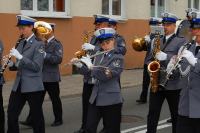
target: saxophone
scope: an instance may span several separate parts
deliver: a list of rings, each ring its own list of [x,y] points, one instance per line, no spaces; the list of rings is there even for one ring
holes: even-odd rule
[[[160,34],[156,34],[158,35],[155,35],[154,44],[153,54],[152,52],[154,59],[154,61],[150,62],[148,66],[148,70],[150,74],[151,90],[153,93],[157,92],[158,90],[159,82],[158,84],[159,80],[158,80],[160,69],[160,64],[158,60],[156,59],[155,58],[156,53],[160,51]]]
[[[91,32],[84,32],[83,41],[84,43],[88,43],[89,42],[89,38],[94,31],[89,31]],[[80,50],[76,52],[75,51],[75,56],[79,59],[83,56],[85,56],[87,52],[88,51],[86,51],[82,49],[83,50]]]

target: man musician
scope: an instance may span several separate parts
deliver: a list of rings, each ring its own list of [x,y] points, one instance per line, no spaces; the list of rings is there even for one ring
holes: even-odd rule
[[[18,46],[16,48],[12,48],[10,51],[10,55],[11,55],[17,59],[16,63],[12,64],[17,68],[17,73],[15,81],[10,95],[7,113],[8,113],[8,129],[7,133],[19,133],[19,130],[18,119],[22,109],[26,102],[27,101],[29,105],[31,114],[32,116],[32,122],[33,132],[36,133],[45,133],[44,120],[43,112],[42,107],[44,91],[44,88],[42,80],[42,70],[44,58],[44,46],[43,42],[38,40],[34,34],[33,31],[34,27],[35,19],[25,16],[21,15],[17,15],[17,19],[18,23],[17,24],[20,34],[23,34],[24,40],[20,42]]]
[[[191,33],[193,37],[195,37],[194,43],[193,41],[187,48],[188,49],[184,49],[182,53],[180,53],[180,57],[183,59],[181,63],[180,64],[181,67],[179,69],[181,74],[181,78],[179,83],[182,88],[180,95],[180,99],[179,103],[178,114],[179,114],[177,124],[177,133],[199,133],[200,131],[200,125],[199,127],[200,119],[200,88],[199,90],[200,84],[200,51],[199,53],[200,45],[200,12],[198,12],[196,18],[191,19]]]
[[[150,77],[148,72],[148,68],[147,68],[149,63],[152,61],[152,56],[153,44],[151,43],[155,42],[153,40],[155,36],[154,33],[150,33],[150,34],[145,36],[145,41],[147,46],[146,49],[146,55],[144,61],[143,78],[142,91],[140,95],[139,99],[136,100],[137,103],[141,104],[145,104],[147,102],[148,90],[150,82]],[[161,23],[161,19],[159,18],[150,18],[149,23],[150,28],[152,26],[159,26]]]
[[[59,68],[59,64],[61,64],[63,55],[63,48],[61,42],[56,39],[54,35],[55,24],[51,23],[41,22],[44,23],[44,27],[46,24],[46,28],[48,27],[52,29],[51,32],[45,35],[41,38],[45,43],[44,52],[44,62],[42,71],[43,83],[45,89],[45,93],[47,92],[49,95],[52,102],[53,110],[54,115],[55,119],[51,126],[59,126],[63,124],[62,113],[62,105],[60,97],[60,90],[59,83],[61,80]],[[27,121],[21,121],[20,123],[27,126],[32,126],[32,121],[31,112],[29,112],[29,114],[26,120]],[[40,36],[39,33],[38,36],[39,37]]]
[[[147,133],[156,133],[159,118],[161,110],[162,105],[165,99],[167,100],[169,107],[171,115],[172,121],[172,133],[176,133],[176,124],[178,112],[178,108],[179,94],[181,88],[178,85],[177,87],[178,77],[180,77],[176,74],[174,74],[172,78],[169,80],[164,89],[160,87],[158,91],[156,92],[150,92],[149,106],[149,110],[147,120]],[[175,32],[177,17],[173,14],[166,12],[162,14],[162,21],[164,28],[165,35],[164,36],[160,41],[160,47],[161,51],[156,53],[156,59],[160,61],[160,67],[161,65],[160,71],[165,71],[167,67],[167,65],[172,56],[177,55],[179,48],[185,43],[185,39],[183,38],[176,37]],[[163,78],[165,78],[164,75]]]

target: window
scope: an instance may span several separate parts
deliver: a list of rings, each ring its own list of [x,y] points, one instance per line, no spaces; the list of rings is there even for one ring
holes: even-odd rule
[[[188,8],[191,8],[200,9],[200,4],[199,0],[188,0]]]
[[[161,17],[161,13],[163,13],[166,9],[166,7],[165,0],[151,0],[151,17]]]
[[[124,6],[123,8],[124,4],[124,0],[102,0],[102,14],[107,15],[121,16],[122,18],[124,15]]]
[[[69,18],[69,4],[70,0],[21,0],[21,13],[25,15],[36,17],[48,17],[65,18]]]

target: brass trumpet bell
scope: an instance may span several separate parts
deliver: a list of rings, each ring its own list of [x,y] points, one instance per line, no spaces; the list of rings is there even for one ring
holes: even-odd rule
[[[52,31],[51,25],[49,23],[42,21],[37,21],[36,23],[35,21],[34,27],[36,30],[38,34],[45,35],[49,35]]]
[[[147,50],[146,42],[144,38],[135,38],[137,39],[133,39],[132,44],[132,48],[135,50],[140,52],[141,51]]]
[[[75,56],[79,59],[83,56],[86,56],[86,51],[85,50],[82,50],[75,52]]]

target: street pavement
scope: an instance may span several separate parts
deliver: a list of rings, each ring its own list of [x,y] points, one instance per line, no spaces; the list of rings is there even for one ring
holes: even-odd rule
[[[130,87],[122,89],[124,100],[123,111],[122,115],[121,133],[145,133],[146,128],[145,128],[148,109],[148,104],[138,105],[135,101],[138,97],[138,93],[139,95],[140,91],[141,86],[133,86],[135,87]],[[64,123],[62,126],[56,127],[51,127],[50,125],[53,121],[54,120],[51,103],[50,101],[45,101],[44,106],[43,105],[45,119],[46,133],[72,133],[76,130],[80,128],[81,122],[81,98],[80,96],[76,96],[74,97],[68,97],[62,98],[63,108],[63,115]],[[160,128],[163,128],[158,130],[158,133],[171,133],[171,125],[167,126],[165,126],[169,124],[166,124],[166,119],[169,118],[169,114],[168,107],[166,103],[164,103],[162,111],[160,120],[161,120]],[[20,120],[24,120],[26,118],[28,111],[28,106],[26,105],[21,114],[20,119]],[[21,133],[32,133],[31,129],[20,125],[20,127]],[[98,132],[102,127],[102,122],[101,121],[98,128]]]
[[[50,126],[54,119],[53,115],[51,101],[50,103],[49,99],[47,95],[43,106],[45,119],[46,133],[72,133],[76,130],[80,128],[81,122],[81,114],[82,110],[81,105],[82,80],[82,76],[78,75],[73,75],[71,76],[63,76],[61,84],[61,93],[63,108],[63,115],[64,125],[57,127],[52,127]],[[135,102],[138,98],[141,90],[142,76],[142,69],[135,69],[133,70],[125,70],[122,75],[121,82],[123,87],[122,91],[124,99],[123,112],[121,128],[121,133],[145,133],[146,127],[146,120],[148,109],[148,104],[139,105]],[[166,123],[166,119],[169,118],[169,114],[168,107],[166,103],[164,103],[160,119],[161,121],[159,127],[158,133],[171,133],[171,125]],[[5,84],[4,89],[4,100],[5,112],[6,110],[10,91],[13,81],[10,81]],[[29,108],[27,104],[21,113],[20,120],[24,120],[27,116]],[[32,130],[24,126],[20,126],[21,133],[32,133]],[[98,129],[99,131],[102,127],[102,122],[100,122]]]

